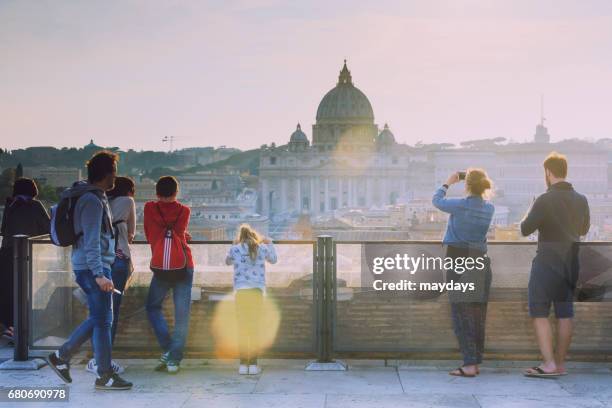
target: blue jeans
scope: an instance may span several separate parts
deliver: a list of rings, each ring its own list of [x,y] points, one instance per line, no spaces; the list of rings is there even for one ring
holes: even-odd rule
[[[113,301],[111,292],[103,292],[98,285],[91,270],[75,270],[76,281],[87,296],[87,300],[89,312],[88,318],[75,329],[67,341],[59,348],[59,356],[62,360],[69,361],[73,355],[77,352],[82,344],[91,338],[93,343],[94,355],[98,369],[98,375],[101,376],[112,373],[111,364],[111,352],[112,348],[111,337],[111,328],[113,317]],[[111,279],[111,273],[110,269],[104,269],[104,274],[107,278]]]
[[[146,308],[148,317],[157,338],[159,344],[163,351],[169,353],[168,361],[179,362],[183,359],[183,352],[188,332],[190,315],[191,299],[191,291],[193,280],[193,269],[188,268],[188,278],[182,281],[170,283],[159,279],[154,276],[151,282],[148,294]],[[165,319],[162,312],[162,304],[165,297],[171,288],[173,292],[175,318],[174,334],[171,336]]]
[[[114,287],[120,291],[124,292],[129,274],[130,264],[130,260],[116,257],[112,267],[112,278]],[[111,331],[111,336],[112,342],[114,345],[119,316],[119,312],[123,296],[113,292],[113,319]]]

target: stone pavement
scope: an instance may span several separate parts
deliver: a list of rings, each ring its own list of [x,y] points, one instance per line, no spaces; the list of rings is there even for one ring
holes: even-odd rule
[[[96,391],[93,387],[94,376],[85,372],[83,364],[73,365],[72,374],[74,381],[70,386],[70,404],[44,403],[11,404],[15,406],[128,407],[164,408],[177,407],[271,407],[311,408],[370,407],[384,408],[407,407],[518,407],[564,407],[579,408],[612,406],[612,372],[609,364],[572,363],[570,375],[556,379],[534,379],[523,377],[519,369],[530,364],[523,362],[488,362],[478,378],[460,378],[448,376],[447,370],[454,367],[451,362],[419,361],[348,361],[350,369],[345,372],[307,372],[303,370],[306,360],[262,360],[263,373],[257,376],[238,376],[235,361],[209,360],[186,360],[182,371],[174,376],[152,372],[155,360],[120,360],[127,368],[125,377],[135,383],[133,391]],[[49,367],[36,371],[0,371],[0,385],[4,387],[19,386],[58,386],[63,383]]]

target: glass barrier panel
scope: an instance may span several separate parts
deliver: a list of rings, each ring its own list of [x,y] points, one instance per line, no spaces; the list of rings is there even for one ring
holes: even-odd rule
[[[314,352],[315,336],[312,280],[313,264],[313,243],[276,245],[278,260],[276,264],[266,266],[267,287],[262,317],[263,337],[269,351],[276,352]],[[35,348],[51,348],[63,343],[75,327],[87,317],[87,309],[79,289],[74,280],[70,262],[70,249],[59,248],[50,244],[37,242],[32,244],[32,343]],[[214,352],[222,358],[230,353],[224,345],[235,340],[236,332],[233,286],[233,267],[224,263],[230,244],[195,244],[191,246],[195,264],[189,336],[187,342],[187,350]],[[147,318],[145,305],[152,274],[149,267],[150,250],[148,245],[136,244],[131,249],[134,262],[134,271],[129,285],[122,300],[115,349],[144,350],[158,350],[158,345]],[[164,314],[171,328],[174,320],[171,292],[164,301]]]
[[[438,243],[357,243],[336,243],[337,297],[334,337],[334,350],[340,352],[442,352],[457,351],[457,341],[453,333],[448,291],[440,293],[411,291],[407,289],[376,291],[374,281],[388,273],[374,274],[374,257],[389,258],[399,253],[415,257],[446,257],[445,247]],[[532,243],[489,243],[488,255],[491,261],[492,282],[488,305],[486,328],[486,350],[490,352],[537,352],[537,345],[533,333],[532,322],[528,314],[527,292],[532,261],[536,253],[536,245]],[[580,270],[575,307],[575,333],[571,352],[596,352],[612,349],[612,244],[593,244],[580,245]],[[445,279],[445,271],[428,271],[429,277],[424,279],[421,271],[412,275],[402,270],[407,280],[436,282]]]

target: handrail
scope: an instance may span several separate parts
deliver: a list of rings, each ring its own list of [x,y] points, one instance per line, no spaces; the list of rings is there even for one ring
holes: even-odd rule
[[[334,240],[334,244],[416,244],[442,244],[442,240],[412,240],[390,239],[388,240]],[[491,246],[499,246],[503,245],[507,246],[536,245],[538,241],[524,241],[490,240],[486,243]],[[233,240],[192,240],[187,243],[194,245],[229,245],[233,244]],[[293,240],[271,240],[275,244],[284,245],[293,244],[297,245],[316,244],[316,239],[309,240],[307,239]],[[48,234],[29,238],[29,241],[35,244],[52,244]],[[582,241],[577,244],[580,246],[607,246],[612,245],[612,241]],[[145,240],[136,240],[131,244],[138,245],[144,245],[149,243]]]
[[[339,244],[415,244],[442,244],[442,240],[398,240],[395,239],[391,240],[334,240],[334,243]],[[492,240],[487,242],[487,245],[492,246],[498,246],[505,245],[503,246],[537,245],[537,241],[510,241]],[[582,241],[577,243],[580,246],[590,245],[605,246],[612,245],[612,241]]]
[[[229,245],[233,244],[233,241],[229,240],[192,240],[187,242],[191,245]],[[304,245],[312,245],[317,242],[314,240],[273,240],[272,242],[275,244],[285,245],[287,244]],[[41,235],[39,236],[30,238],[29,241],[35,244],[53,244],[48,235]],[[136,245],[145,245],[150,243],[145,240],[136,240],[131,244]]]

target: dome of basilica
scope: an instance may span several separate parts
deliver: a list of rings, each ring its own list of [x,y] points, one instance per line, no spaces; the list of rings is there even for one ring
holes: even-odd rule
[[[308,139],[304,132],[301,130],[301,126],[298,122],[296,130],[291,134],[290,141],[292,143],[309,143]]]
[[[335,124],[339,123],[364,124],[373,124],[374,120],[373,108],[365,94],[353,85],[351,74],[347,67],[345,59],[343,68],[340,73],[337,85],[324,96],[319,105],[317,110],[316,119],[316,124]]]
[[[383,131],[377,136],[376,141],[378,145],[384,146],[393,145],[396,143],[395,138],[393,134],[390,130],[388,124],[385,124],[384,127]]]

